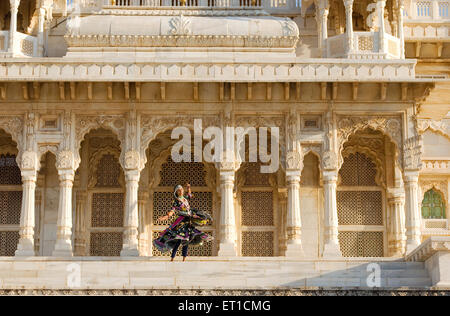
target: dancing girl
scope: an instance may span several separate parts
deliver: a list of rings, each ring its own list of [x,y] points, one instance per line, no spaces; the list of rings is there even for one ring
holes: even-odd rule
[[[161,233],[159,237],[153,241],[154,246],[163,253],[172,250],[171,261],[173,261],[176,255],[178,248],[182,245],[182,251],[183,261],[185,261],[188,254],[188,246],[202,245],[204,241],[209,241],[213,239],[213,237],[197,229],[196,226],[202,226],[210,224],[213,221],[209,214],[190,207],[190,201],[193,196],[191,192],[190,184],[186,184],[187,193],[185,194],[183,186],[179,185],[175,186],[174,191],[174,198],[171,209],[166,215],[159,218],[158,220],[166,220],[175,215],[178,216],[169,227]]]

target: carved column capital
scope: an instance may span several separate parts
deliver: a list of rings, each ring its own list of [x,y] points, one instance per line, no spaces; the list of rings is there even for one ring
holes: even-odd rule
[[[22,177],[33,173],[36,178],[36,172],[39,170],[40,166],[39,158],[37,153],[33,151],[28,150],[24,152],[23,152],[21,156],[20,163],[20,168],[22,173]]]
[[[300,172],[303,168],[303,162],[302,155],[297,151],[288,151],[286,155],[286,170],[289,171],[296,171]]]
[[[59,170],[75,170],[76,168],[75,160],[75,156],[73,152],[69,150],[62,150],[57,153],[56,160],[56,168]]]
[[[325,151],[323,154],[322,161],[322,165],[324,170],[337,170],[338,166],[338,159],[337,154],[333,151]]]
[[[350,8],[351,10],[353,5],[354,0],[343,0],[343,3],[346,9]]]
[[[20,0],[9,0],[10,4],[11,11],[15,10],[17,11],[19,7],[20,3]]]
[[[135,150],[130,150],[128,151],[127,151],[123,154],[121,159],[121,163],[125,171],[130,170],[141,170],[143,169],[141,165],[141,158],[139,152]]]
[[[403,148],[404,156],[404,170],[420,170],[422,166],[421,158],[423,147],[423,142],[422,135],[418,135],[409,138],[405,140]]]
[[[240,165],[240,162],[236,159],[234,151],[228,150],[223,152],[222,158],[220,162],[216,163],[217,170],[218,168],[222,174],[223,171],[224,172],[234,172],[239,169]]]

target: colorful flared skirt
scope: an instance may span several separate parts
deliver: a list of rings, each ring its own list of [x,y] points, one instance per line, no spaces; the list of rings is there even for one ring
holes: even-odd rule
[[[213,237],[206,233],[201,231],[194,226],[188,217],[183,216],[179,216],[167,229],[160,233],[160,236],[153,241],[154,246],[160,251],[164,253],[165,252],[172,250],[179,240],[181,240],[181,245],[188,245],[190,246],[201,245],[205,242],[209,241],[213,239]]]

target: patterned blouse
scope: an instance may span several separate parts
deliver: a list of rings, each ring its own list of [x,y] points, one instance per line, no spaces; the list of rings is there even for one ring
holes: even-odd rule
[[[172,205],[171,211],[175,212],[176,215],[191,215],[191,211],[189,202],[192,197],[192,194],[185,194],[182,199],[174,199]]]

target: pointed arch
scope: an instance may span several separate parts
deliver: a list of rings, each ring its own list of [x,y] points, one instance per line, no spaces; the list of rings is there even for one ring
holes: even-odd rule
[[[402,126],[400,117],[338,117],[338,147],[339,149],[338,154],[339,166],[341,166],[343,161],[343,156],[342,156],[344,145],[349,139],[351,135],[354,135],[361,131],[368,129],[381,132],[384,135],[388,137],[395,147],[394,153],[394,157],[400,167],[403,168],[403,157]]]

